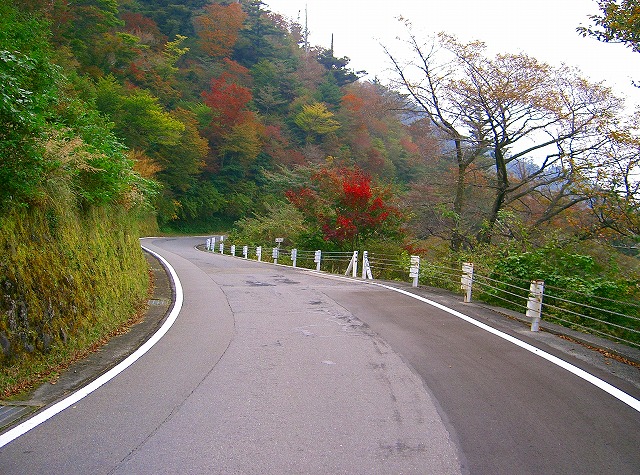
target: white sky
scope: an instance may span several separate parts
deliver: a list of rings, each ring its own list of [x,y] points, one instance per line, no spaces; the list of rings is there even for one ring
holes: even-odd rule
[[[329,48],[332,33],[334,37],[334,56],[339,57],[348,56],[351,60],[349,66],[355,70],[366,70],[371,78],[377,76],[384,82],[388,76],[388,62],[379,43],[393,47],[393,39],[405,31],[396,18],[400,15],[412,22],[415,33],[424,38],[442,31],[455,35],[462,41],[480,40],[486,43],[490,53],[524,53],[556,66],[562,63],[579,68],[592,81],[604,81],[621,97],[626,97],[628,106],[640,104],[640,89],[631,86],[631,77],[640,80],[640,55],[619,44],[603,44],[591,38],[583,38],[574,30],[581,25],[592,25],[587,15],[598,13],[595,0],[263,0],[269,9],[304,24],[306,4],[311,44]]]

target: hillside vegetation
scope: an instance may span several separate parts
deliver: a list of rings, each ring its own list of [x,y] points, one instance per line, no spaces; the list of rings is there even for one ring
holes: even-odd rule
[[[350,59],[335,57],[332,46],[309,45],[304,25],[270,11],[263,1],[66,0],[0,1],[0,239],[4,250],[0,262],[1,307],[0,334],[3,368],[20,366],[20,361],[66,354],[77,343],[110,332],[144,300],[147,276],[137,241],[139,224],[169,232],[229,232],[248,243],[272,243],[275,229],[297,248],[340,250],[384,249],[391,254],[419,253],[434,263],[454,264],[471,259],[490,273],[517,262],[518,278],[542,278],[539,255],[553,255],[558,262],[545,262],[544,272],[559,278],[569,260],[594,263],[580,269],[580,283],[595,278],[612,283],[612,298],[636,301],[640,291],[637,253],[640,226],[638,187],[640,115],[625,115],[621,100],[602,84],[594,84],[569,67],[555,68],[520,53],[488,56],[481,43],[463,44],[449,34],[421,41],[409,27],[400,46],[387,45],[382,49],[395,69],[396,82],[388,84],[349,68]],[[103,311],[117,302],[112,318]]]
[[[0,287],[2,294],[0,307],[0,398],[40,380],[118,330],[143,309],[150,283],[145,261],[138,242],[138,229],[155,186],[134,172],[126,149],[110,131],[111,127],[90,102],[85,101],[65,73],[73,75],[54,64],[48,24],[41,18],[25,14],[3,1],[0,5],[0,76],[3,87],[0,97],[0,183]]]

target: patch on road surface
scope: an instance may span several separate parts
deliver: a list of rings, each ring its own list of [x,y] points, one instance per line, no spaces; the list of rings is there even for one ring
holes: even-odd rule
[[[260,287],[271,286],[275,286],[275,284],[268,283],[264,282],[256,281],[250,281],[249,280],[245,281],[246,284],[255,287]]]

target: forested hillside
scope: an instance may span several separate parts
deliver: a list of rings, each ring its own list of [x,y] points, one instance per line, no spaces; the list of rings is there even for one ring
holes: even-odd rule
[[[230,228],[238,219],[259,216],[296,207],[305,226],[314,228],[318,238],[346,248],[359,241],[360,227],[383,225],[396,236],[403,221],[407,241],[438,240],[456,252],[498,242],[526,239],[532,229],[552,232],[562,229],[565,236],[582,240],[602,239],[631,251],[637,241],[637,117],[624,117],[620,100],[602,85],[591,83],[572,70],[551,67],[523,54],[487,57],[479,44],[460,45],[453,36],[442,35],[435,46],[450,51],[449,61],[440,65],[409,29],[402,52],[385,51],[396,68],[398,81],[392,88],[349,68],[349,58],[336,58],[330,46],[309,45],[304,26],[273,12],[260,0],[226,1],[88,0],[72,3],[60,1],[16,2],[50,23],[54,60],[74,95],[97,110],[123,145],[138,175],[161,184],[153,203],[161,229],[205,232]],[[347,168],[377,190],[363,207],[380,198],[394,220],[358,225],[329,202],[344,203],[337,191],[320,190],[328,181],[317,178]],[[453,70],[431,78],[428,72],[443,70],[445,63]],[[342,232],[346,226],[359,228],[351,233]],[[421,68],[410,78],[410,67]],[[302,205],[301,196],[314,195]]]
[[[526,253],[554,256],[560,261],[591,254],[579,278],[623,279],[615,298],[637,295],[637,250],[640,229],[638,183],[640,116],[625,116],[621,101],[601,84],[592,84],[570,68],[553,68],[523,54],[488,56],[480,43],[460,44],[453,36],[442,35],[429,45],[418,39],[409,27],[401,50],[385,49],[398,81],[387,85],[349,68],[349,59],[335,57],[331,45],[308,45],[305,26],[271,11],[261,0],[78,0],[0,1],[0,155],[0,199],[5,256],[0,263],[4,298],[0,342],[7,356],[35,346],[47,351],[54,341],[67,341],[67,326],[51,323],[68,309],[53,304],[48,295],[24,289],[31,263],[14,244],[20,239],[28,249],[56,244],[65,256],[63,227],[94,229],[97,221],[108,222],[104,235],[123,239],[107,246],[135,247],[136,223],[144,222],[167,232],[231,232],[248,242],[272,242],[275,232],[286,232],[287,243],[306,248],[362,249],[363,245],[384,247],[391,253],[422,252],[446,262],[483,258],[489,268]],[[63,271],[51,285],[74,287],[77,277]],[[37,325],[28,326],[27,307],[40,316]],[[14,225],[25,219],[41,224],[33,229]],[[444,59],[428,53],[437,49],[447,53]],[[88,249],[88,259],[101,251]],[[66,260],[64,266],[83,267]]]
[[[137,1],[129,2],[84,2],[84,7],[42,4],[54,27],[53,41],[85,83],[86,99],[94,101],[98,110],[114,124],[113,131],[127,146],[136,171],[163,184],[156,205],[161,228],[202,231],[228,227],[239,218],[264,211],[265,203],[283,198],[282,194],[270,198],[265,171],[291,170],[295,166],[325,165],[328,159],[337,165],[357,166],[376,177],[406,183],[416,178],[435,145],[423,139],[420,123],[407,128],[397,110],[402,107],[401,97],[379,84],[357,81],[359,74],[348,69],[348,58],[336,58],[330,49],[304,44],[302,27],[268,11],[262,1],[228,2],[192,1],[188,2]],[[79,24],[78,17],[91,18],[92,28],[84,28]]]

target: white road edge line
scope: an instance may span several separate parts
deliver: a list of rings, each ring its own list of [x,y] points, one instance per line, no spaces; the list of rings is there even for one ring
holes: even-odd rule
[[[153,347],[167,332],[177,319],[183,304],[183,290],[177,274],[171,265],[160,255],[143,246],[141,247],[161,261],[168,271],[175,287],[175,302],[166,320],[156,333],[133,353],[120,363],[87,385],[81,388],[66,398],[39,412],[29,419],[6,432],[0,435],[0,448],[6,445],[76,403],[112,379],[130,366]]]
[[[639,412],[640,412],[640,401],[612,385],[589,373],[573,365],[534,346],[472,318],[464,314],[436,302],[412,293],[408,291],[379,283],[369,282],[371,284],[385,288],[408,296],[428,304],[459,318],[497,336],[555,364],[601,389]]]
[[[640,412],[640,400],[636,399],[632,396],[599,378],[581,369],[570,363],[548,353],[534,346],[472,318],[464,314],[436,302],[412,293],[408,291],[387,285],[369,281],[363,281],[340,275],[328,274],[311,269],[301,268],[295,268],[314,274],[326,277],[377,286],[400,293],[428,304],[459,318],[520,347],[566,370],[601,389],[637,411]],[[290,266],[283,265],[285,268]]]
[[[581,369],[570,363],[548,353],[536,347],[483,323],[476,320],[464,314],[436,302],[412,293],[408,291],[387,285],[369,281],[363,281],[349,277],[321,272],[311,269],[301,267],[297,267],[296,270],[308,272],[322,277],[361,283],[367,285],[373,285],[397,292],[426,303],[459,318],[522,348],[566,370],[601,389],[637,411],[640,412],[640,400],[636,399],[632,396],[599,378]],[[277,264],[278,266],[289,267],[283,264]],[[229,257],[240,258],[236,256],[227,256]],[[270,264],[265,261],[264,264]]]

